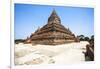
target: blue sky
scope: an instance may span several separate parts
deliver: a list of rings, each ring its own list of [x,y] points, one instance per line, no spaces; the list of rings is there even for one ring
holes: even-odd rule
[[[55,9],[57,13],[61,20],[62,25],[66,26],[65,27],[70,29],[76,36],[79,35],[83,34],[84,35],[89,37],[94,34],[94,9],[92,8],[77,7],[61,6],[55,6],[41,5],[25,4],[15,4],[14,9],[15,7],[14,12],[14,22],[15,20],[14,24],[15,28],[14,34],[15,32],[15,39],[24,39],[28,37],[28,35],[29,37],[31,33],[34,33],[35,29],[36,31],[38,27],[42,27],[43,25],[47,24],[48,17],[49,17],[53,10],[54,9]]]

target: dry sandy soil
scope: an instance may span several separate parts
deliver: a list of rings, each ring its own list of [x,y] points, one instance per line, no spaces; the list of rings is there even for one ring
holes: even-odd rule
[[[87,44],[89,43],[85,41],[81,41],[83,42],[75,43],[65,44],[52,46],[48,45],[36,45],[32,46],[31,44],[21,44],[23,43],[19,44],[15,44],[15,65],[26,65],[41,64],[67,64],[80,63],[85,61],[85,58],[83,53],[82,52],[86,50],[85,48],[86,44]]]

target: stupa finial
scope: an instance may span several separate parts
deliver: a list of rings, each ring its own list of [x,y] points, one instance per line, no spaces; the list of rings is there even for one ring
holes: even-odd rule
[[[53,10],[49,18],[48,17],[48,22],[49,24],[54,23],[60,24],[61,22],[61,21],[58,15],[57,14],[55,9],[53,9]]]

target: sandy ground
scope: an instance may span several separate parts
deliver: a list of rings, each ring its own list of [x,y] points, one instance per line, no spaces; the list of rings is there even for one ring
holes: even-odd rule
[[[84,41],[83,42],[75,43],[65,44],[53,46],[47,45],[36,45],[32,46],[31,44],[15,44],[15,64],[18,65],[26,65],[41,64],[67,64],[80,63],[85,61],[85,58],[83,53],[82,52],[86,50],[85,47],[87,43],[88,45],[88,42]]]

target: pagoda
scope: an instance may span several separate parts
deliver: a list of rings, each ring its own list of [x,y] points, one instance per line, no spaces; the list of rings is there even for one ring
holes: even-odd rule
[[[42,28],[38,28],[33,34],[32,33],[28,39],[26,39],[25,43],[39,44],[48,45],[55,45],[62,44],[66,43],[77,42],[78,40],[75,36],[69,29],[70,28],[65,28],[61,23],[61,21],[55,10],[53,10],[53,11],[48,19],[48,21],[46,25],[45,24]]]

